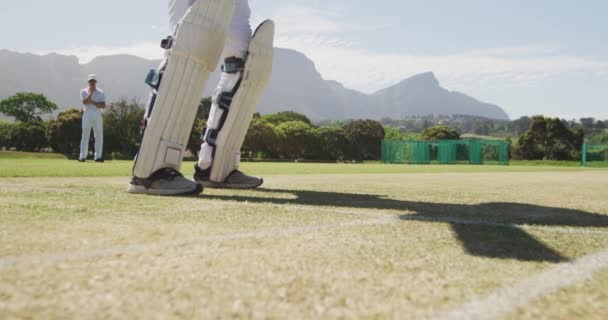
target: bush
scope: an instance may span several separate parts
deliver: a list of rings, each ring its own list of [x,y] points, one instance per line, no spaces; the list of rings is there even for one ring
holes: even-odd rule
[[[460,134],[455,130],[444,125],[435,126],[430,128],[425,129],[422,134],[422,139],[427,140],[456,140],[460,139]]]
[[[310,151],[314,141],[315,136],[313,127],[304,122],[298,121],[290,121],[282,123],[276,127],[277,134],[280,138],[279,149],[280,147],[280,153],[287,158],[292,159],[300,159],[303,157]]]
[[[385,132],[383,127],[379,122],[372,120],[359,120],[348,123],[344,127],[345,137],[348,139],[349,151],[347,156],[355,160],[377,160],[381,159],[381,143],[385,136]]]
[[[40,151],[47,146],[46,129],[46,123],[39,121],[34,121],[32,122],[19,122],[12,128],[10,136],[10,144],[18,151],[24,151],[33,152]]]
[[[296,112],[290,111],[286,111],[284,112],[280,112],[276,114],[272,114],[263,116],[263,119],[276,126],[282,123],[288,122],[299,121],[311,126],[312,124],[311,120],[306,116],[302,114]]]
[[[334,126],[332,127],[322,127],[317,129],[317,135],[321,152],[318,159],[323,160],[343,160],[348,150],[348,141],[346,137],[344,129],[342,127]]]
[[[0,121],[0,150],[4,148],[10,149],[12,147],[11,142],[11,138],[12,130],[14,126],[14,124]]]
[[[111,153],[115,158],[128,159],[133,159],[138,151],[138,146],[141,140],[141,124],[144,113],[143,107],[135,100],[129,102],[125,99],[121,99],[108,107],[104,113],[104,153]]]
[[[72,109],[59,113],[57,118],[50,121],[47,131],[47,137],[51,147],[55,152],[63,154],[71,158],[78,157],[82,130],[82,118],[83,114],[82,110]]]
[[[245,156],[252,158],[256,158],[258,155],[263,154],[269,155],[278,153],[275,150],[278,143],[277,135],[272,125],[262,118],[254,118],[249,128],[242,148]]]

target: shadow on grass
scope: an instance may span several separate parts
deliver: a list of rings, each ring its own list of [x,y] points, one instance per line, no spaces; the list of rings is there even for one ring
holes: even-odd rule
[[[409,211],[416,213],[400,216],[404,220],[415,220],[419,216],[421,221],[440,223],[450,223],[455,234],[467,253],[476,256],[504,259],[515,259],[523,261],[562,262],[570,260],[516,226],[524,225],[583,227],[608,227],[608,216],[571,209],[547,207],[527,204],[509,203],[488,203],[472,205],[418,202],[392,199],[378,195],[341,193],[301,190],[258,189],[255,193],[244,195],[205,195],[205,199],[211,199],[242,202],[321,206],[367,209],[383,209]],[[264,193],[280,193],[292,195],[293,199],[266,197]],[[467,221],[484,222],[480,224],[464,223]],[[456,219],[462,223],[449,221]],[[504,224],[503,226],[491,224]]]

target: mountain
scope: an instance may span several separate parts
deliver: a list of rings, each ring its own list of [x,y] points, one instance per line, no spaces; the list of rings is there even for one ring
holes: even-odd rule
[[[377,92],[372,95],[373,100],[383,106],[382,110],[384,114],[388,114],[392,118],[399,118],[406,116],[431,114],[450,115],[457,114],[481,116],[487,118],[508,119],[508,115],[499,106],[485,103],[479,101],[462,93],[449,91],[441,87],[434,74],[429,72],[411,77],[391,87]]]
[[[439,82],[432,73],[420,74],[407,79],[393,86],[369,95],[346,88],[338,82],[325,80],[318,71],[313,62],[303,54],[293,50],[277,48],[273,65],[273,75],[267,89],[263,95],[258,109],[263,114],[289,110],[305,114],[314,120],[337,120],[361,118],[379,119],[384,118],[400,118],[404,116],[436,114],[441,115],[451,115],[458,114],[480,116],[499,119],[508,119],[508,115],[498,106],[481,102],[462,93],[448,91],[440,86]],[[80,65],[76,57],[51,54],[42,56],[5,50],[0,51],[0,100],[21,91],[30,91],[44,94],[63,108],[80,107],[79,90],[86,86],[86,74],[97,73],[101,85],[110,101],[122,98],[137,98],[142,102],[146,101],[149,91],[143,80],[148,70],[157,67],[160,61],[142,59],[134,56],[122,55],[99,57],[86,64]],[[205,97],[211,95],[219,77],[219,70],[212,74],[204,93]]]

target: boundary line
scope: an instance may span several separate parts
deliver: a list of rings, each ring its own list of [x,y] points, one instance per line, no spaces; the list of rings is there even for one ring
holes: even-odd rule
[[[471,319],[482,320],[499,319],[514,312],[519,308],[527,305],[538,299],[556,292],[561,289],[582,283],[590,279],[597,273],[608,268],[608,249],[597,253],[588,255],[569,263],[560,264],[536,275],[518,281],[513,285],[501,288],[484,297],[477,297],[454,309],[432,318],[434,320],[452,320]]]

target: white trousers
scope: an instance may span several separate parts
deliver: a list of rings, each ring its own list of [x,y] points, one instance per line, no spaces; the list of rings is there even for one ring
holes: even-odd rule
[[[251,12],[248,0],[236,0],[234,14],[228,33],[222,58],[222,62],[225,57],[234,57],[243,58],[248,49],[252,31],[250,24],[250,20]],[[168,0],[168,9],[171,31],[173,32],[190,7],[196,0]]]
[[[91,130],[93,130],[94,134],[95,146],[95,150],[94,159],[101,159],[103,156],[103,122],[102,113],[99,111],[90,111],[88,110],[84,112],[82,123],[82,134],[80,148],[80,159],[86,159],[88,155],[88,149]]]

